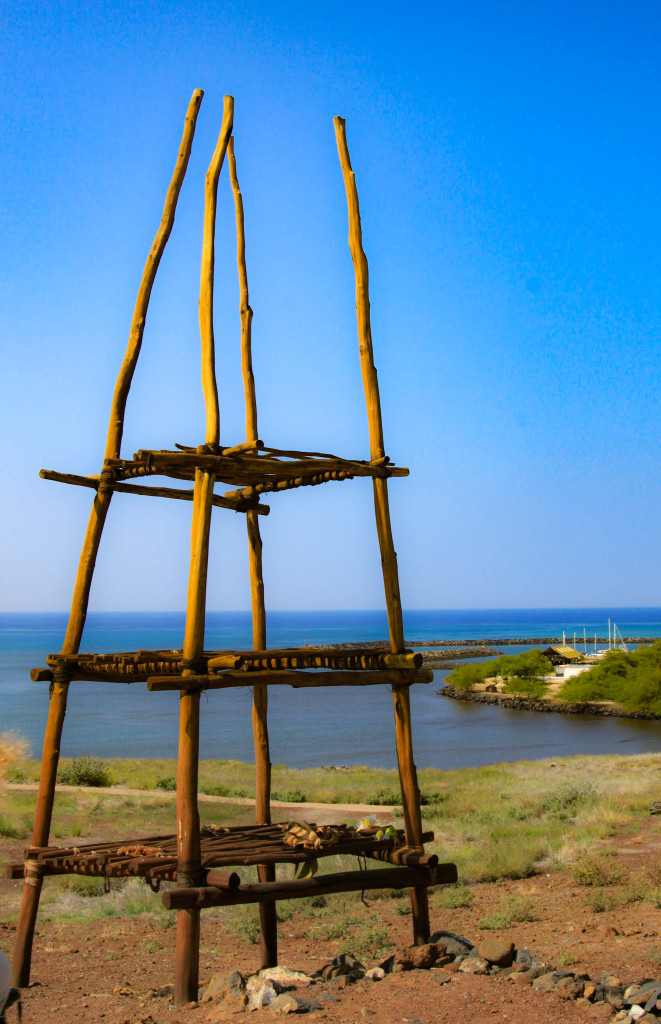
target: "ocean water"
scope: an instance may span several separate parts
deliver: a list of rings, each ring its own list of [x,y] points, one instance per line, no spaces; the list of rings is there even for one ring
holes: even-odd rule
[[[661,750],[661,723],[509,711],[487,706],[463,704],[436,695],[447,672],[438,671],[432,684],[411,687],[415,759],[419,767],[450,768],[579,754],[657,752]],[[334,688],[330,691],[273,686],[269,692],[269,727],[272,760],[297,768],[335,764],[363,764],[385,768],[396,767],[392,698],[386,686]],[[70,688],[61,752],[63,756],[174,757],[177,753],[178,693],[148,693],[145,683],[128,685],[73,682]],[[417,611],[404,613],[407,641],[558,636],[606,635],[609,616],[624,636],[661,637],[661,608]],[[28,739],[34,755],[39,757],[48,708],[48,684],[30,682],[29,669],[45,666],[45,655],[60,650],[66,624],[66,614],[0,614],[0,731],[15,731]],[[384,612],[271,612],[268,617],[268,640],[270,647],[387,639],[387,622]],[[184,613],[90,613],[80,651],[104,652],[182,647]],[[250,689],[214,691],[202,698],[201,757],[253,761]],[[250,613],[208,613],[205,646],[209,649],[248,649],[251,644]]]

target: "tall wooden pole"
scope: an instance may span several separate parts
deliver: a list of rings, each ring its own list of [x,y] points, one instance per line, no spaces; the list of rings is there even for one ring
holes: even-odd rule
[[[205,203],[199,311],[202,354],[202,380],[206,414],[206,444],[217,445],[219,440],[219,409],[216,377],[213,323],[214,250],[218,181],[232,129],[234,101],[230,95],[224,98],[224,115],[218,142],[205,180]],[[180,691],[180,719],[177,785],[177,832],[178,854],[177,881],[179,887],[194,887],[201,883],[201,855],[198,805],[199,717],[200,693]],[[215,475],[198,468],[195,474],[191,539],[191,553],[185,633],[183,650],[184,676],[195,675],[200,671],[199,661],[204,649],[206,594],[211,513]],[[198,907],[177,911],[174,1003],[178,1005],[198,999],[200,912]]]
[[[230,139],[228,154],[230,177],[235,201],[237,234],[237,257],[240,291],[241,357],[246,409],[246,441],[258,441],[256,393],[252,365],[251,328],[253,312],[250,306],[245,249],[245,230],[243,201],[237,174],[233,140]],[[267,720],[268,702],[268,689],[266,684],[261,683],[254,686],[252,715],[256,770],[256,824],[267,824],[271,822],[270,794],[271,790],[271,768]],[[249,550],[249,563],[253,628],[253,648],[260,651],[266,649],[266,621],[262,564],[262,546],[258,515],[252,510],[246,513]],[[275,901],[260,902],[260,936],[262,968],[277,965],[277,914]],[[275,881],[274,865],[258,865],[259,881]]]
[[[370,316],[368,262],[363,248],[361,219],[355,176],[351,166],[344,118],[334,117],[336,138],[347,198],[349,225],[349,244],[354,268],[356,288],[356,305],[361,366],[367,409],[371,459],[375,461],[383,459],[385,454],[377,372],[374,362]],[[422,847],[422,828],[416,767],[413,758],[409,686],[393,686],[396,742],[407,845]],[[404,635],[396,556],[391,529],[386,478],[374,478],[373,485],[377,531],[380,549],[389,627],[391,650],[396,653],[404,650]],[[411,889],[414,943],[424,944],[429,938],[429,921],[427,888]]]
[[[126,402],[141,347],[149,302],[154,281],[162,255],[173,227],[177,202],[185,175],[191,151],[197,116],[203,95],[202,90],[195,90],[188,107],[183,134],[175,167],[166,196],[163,215],[144,269],[132,319],[127,349],[114,392],[104,458],[119,458]],[[91,585],[99,544],[113,493],[102,473],[99,488],[94,500],[80,557],[74,588],[68,625],[62,649],[62,654],[76,654],[79,650],[86,618]],[[68,678],[55,674],[45,735],[32,841],[35,846],[47,846],[50,829],[62,732],[67,703]],[[24,987],[29,983],[32,945],[42,882],[41,875],[31,875],[26,880],[17,929],[12,975],[14,985]]]

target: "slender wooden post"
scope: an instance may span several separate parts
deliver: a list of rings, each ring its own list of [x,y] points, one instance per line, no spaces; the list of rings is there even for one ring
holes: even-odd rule
[[[197,116],[203,95],[202,90],[195,90],[188,106],[182,139],[174,171],[166,196],[163,215],[144,269],[132,319],[127,349],[114,392],[104,458],[119,458],[126,402],[140,351],[152,287],[161,258],[173,227],[177,202],[185,175],[191,151]],[[68,625],[62,649],[63,654],[78,653],[85,623],[92,579],[99,545],[113,491],[103,479],[94,500],[81,553],[74,588]],[[54,682],[44,740],[41,771],[32,840],[34,846],[47,846],[49,837],[62,732],[67,702],[68,680],[61,678]],[[12,983],[20,988],[29,984],[32,945],[42,881],[41,877],[29,877],[26,881],[19,917],[13,962]]]
[[[199,310],[202,356],[202,380],[206,414],[206,443],[216,445],[219,440],[219,410],[215,363],[213,319],[214,253],[218,181],[232,128],[234,100],[225,95],[223,120],[218,141],[205,181],[205,203]],[[201,883],[201,854],[198,803],[199,729],[199,712],[200,694],[180,691],[180,721],[177,784],[177,831],[178,853],[177,882],[180,887],[194,887]],[[195,475],[191,537],[191,553],[186,620],[183,652],[184,676],[197,674],[204,644],[207,574],[212,503],[215,475],[198,468]],[[198,999],[200,910],[196,908],[178,910],[176,939],[174,1004],[178,1005]]]
[[[254,376],[252,367],[251,328],[253,312],[250,307],[245,250],[245,228],[243,202],[237,175],[233,141],[231,137],[228,148],[228,158],[231,182],[235,201],[237,233],[237,259],[240,289],[241,357],[246,409],[246,441],[256,441],[258,437],[256,395]],[[267,824],[271,822],[270,794],[271,790],[271,768],[267,722],[268,696],[267,684],[254,685],[252,715],[256,770],[256,824]],[[247,511],[246,518],[249,547],[249,563],[253,627],[253,648],[260,651],[266,649],[266,622],[262,565],[262,546],[258,516],[254,511]],[[259,904],[261,957],[263,968],[277,965],[277,914],[275,900]],[[259,881],[274,881],[276,876],[274,865],[258,865]]]
[[[177,780],[177,881],[179,886],[196,886],[201,884],[201,855],[199,818],[197,797],[199,753],[199,692],[186,692],[183,688],[180,692],[180,723]],[[203,652],[209,541],[214,475],[198,469],[195,476],[188,599],[183,655],[185,665],[184,676],[197,674],[196,663]],[[174,1002],[178,1005],[198,999],[200,912],[198,908],[177,911]]]
[[[356,282],[356,306],[362,376],[366,399],[371,459],[375,461],[385,458],[378,380],[373,353],[370,316],[368,263],[363,247],[359,204],[355,176],[351,166],[344,119],[337,116],[334,120],[336,138],[347,198],[349,223],[349,242]],[[408,686],[394,686],[393,690],[397,754],[405,824],[406,843],[412,846],[422,847],[422,828],[416,767],[413,758],[409,690]],[[389,626],[391,650],[396,653],[404,650],[404,635],[396,556],[390,524],[387,483],[386,478],[374,478],[373,485],[377,531],[380,548]],[[411,889],[414,942],[420,944],[427,942],[429,935],[428,895],[425,887]]]
[[[216,218],[218,181],[233,126],[234,101],[232,96],[225,96],[223,119],[217,145],[205,179],[205,205],[203,235],[201,279],[199,306],[200,330],[203,342],[202,381],[207,419],[206,443],[218,444],[219,439],[219,409],[217,383],[215,373],[215,350],[213,316],[215,224]]]

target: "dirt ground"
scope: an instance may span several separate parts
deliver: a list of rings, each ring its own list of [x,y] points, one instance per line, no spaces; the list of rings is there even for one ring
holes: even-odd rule
[[[23,999],[25,1024],[184,1024],[247,1017],[255,1023],[274,1019],[271,1010],[263,1009],[223,1018],[208,1003],[173,1009],[167,994],[154,996],[153,992],[172,983],[175,930],[144,914],[122,918],[112,917],[81,923],[39,922],[35,939],[32,982]],[[521,880],[473,885],[471,906],[449,909],[438,905],[432,896],[432,926],[464,935],[474,943],[489,935],[504,935],[553,967],[587,972],[595,980],[604,972],[615,973],[623,984],[661,977],[661,911],[648,902],[629,902],[598,914],[585,900],[591,890],[576,884],[568,870],[556,871]],[[360,981],[342,988],[338,983],[312,987],[299,994],[316,999],[326,991],[322,1008],[306,1015],[312,1020],[351,1023],[374,1015],[380,1024],[502,1021],[532,1024],[561,1024],[591,1019],[589,1011],[557,997],[516,985],[505,976],[486,977],[457,973],[440,985],[441,973],[431,970],[390,975],[380,982]],[[230,935],[225,925],[202,914],[201,984],[216,971],[254,973],[259,967],[257,946]],[[279,925],[280,963],[310,974],[339,952],[354,952],[350,933],[337,940],[311,941],[308,936],[309,919],[295,915]],[[643,879],[661,862],[661,836],[652,830],[651,826],[634,834],[617,835],[599,844],[605,852],[612,850],[627,867],[629,877]],[[402,901],[384,899],[363,904],[356,893],[356,915],[361,921],[385,923],[397,947],[410,943],[410,918],[401,914]],[[484,931],[477,923],[498,906],[504,895],[532,901],[538,919],[514,924],[501,931]],[[0,905],[13,907],[20,896],[21,882],[0,882]],[[11,953],[14,924],[0,924],[0,948]],[[371,967],[387,954],[359,959]],[[9,855],[19,855],[23,842],[14,843]],[[15,1010],[9,1010],[8,1021],[16,1019]]]

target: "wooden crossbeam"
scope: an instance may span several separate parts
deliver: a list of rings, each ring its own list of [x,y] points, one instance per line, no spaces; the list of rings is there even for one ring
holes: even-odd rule
[[[146,486],[112,481],[103,485],[111,490],[123,493],[191,501],[195,491],[186,489]],[[268,515],[270,511],[269,506],[261,504],[254,500],[250,500],[250,496],[235,498],[229,498],[225,496],[213,495],[211,501],[214,506],[240,512],[254,511],[257,515]],[[99,476],[83,476],[42,469],[39,474],[41,478],[62,483],[90,488],[98,491],[101,481]]]
[[[308,878],[272,882],[247,884],[233,890],[210,887],[201,887],[171,890],[162,894],[163,905],[167,910],[191,907],[203,908],[253,903],[268,900],[293,899],[332,893],[390,888],[398,889],[407,887],[424,888],[438,884],[449,884],[457,881],[456,864],[440,864],[434,869],[422,867],[397,867],[364,871],[340,872]]]
[[[313,671],[275,670],[260,672],[224,672],[212,675],[206,674],[185,677],[155,676],[147,679],[147,687],[152,693],[168,690],[184,690],[188,688],[195,690],[220,689],[236,687],[249,687],[262,683],[270,685],[287,685],[297,688],[378,685],[408,686],[413,683],[430,683],[433,678],[433,670],[410,671],[392,669],[369,671]]]

